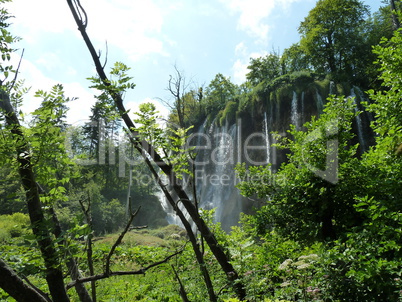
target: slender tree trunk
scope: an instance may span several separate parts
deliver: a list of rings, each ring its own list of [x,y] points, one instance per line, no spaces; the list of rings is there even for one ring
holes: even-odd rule
[[[66,261],[66,265],[69,271],[72,280],[80,279],[82,276],[78,268],[78,266],[72,254],[67,250],[68,256]],[[62,229],[59,221],[53,207],[51,207],[50,210],[52,217],[54,225],[54,229],[53,233],[59,240],[59,245],[65,245],[65,240],[62,234]],[[84,284],[82,283],[78,283],[75,285],[75,289],[79,297],[81,302],[93,302]]]
[[[163,161],[161,157],[149,143],[145,141],[137,141],[138,134],[134,124],[128,115],[123,103],[121,96],[113,91],[109,91],[122,118],[135,141],[135,148],[140,151],[143,157],[147,158],[149,155],[162,171],[167,175],[174,190],[189,214],[214,255],[235,291],[240,300],[244,299],[246,295],[243,283],[239,280],[239,276],[230,262],[227,256],[214,235],[200,216],[195,206],[191,201],[181,185],[179,185],[172,166]],[[67,0],[69,6],[78,27],[90,53],[96,67],[97,72],[105,87],[109,87],[110,83],[99,60],[97,53],[86,32],[87,16],[84,10],[80,5],[78,1]],[[144,149],[147,154],[143,153]],[[76,12],[78,8],[80,11]]]
[[[398,30],[400,27],[400,23],[397,12],[398,12],[395,4],[395,0],[390,0],[390,4],[392,12],[392,17],[394,30]]]
[[[25,193],[28,211],[33,232],[38,243],[44,262],[46,269],[46,278],[53,301],[68,302],[69,300],[65,289],[61,266],[57,252],[55,243],[52,239],[52,235],[47,225],[42,208],[40,200],[38,187],[34,176],[29,147],[25,140],[24,134],[22,133],[19,121],[10,103],[9,95],[4,91],[1,91],[0,107],[5,111],[6,121],[11,128],[11,133],[15,136],[17,159],[18,167],[21,180]]]

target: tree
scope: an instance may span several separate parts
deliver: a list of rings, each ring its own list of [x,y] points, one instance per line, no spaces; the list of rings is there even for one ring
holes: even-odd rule
[[[185,76],[183,71],[180,71],[175,64],[174,68],[175,70],[175,75],[170,75],[169,81],[166,90],[170,93],[173,98],[173,101],[162,101],[171,111],[169,118],[169,123],[174,124],[180,128],[185,128],[195,124],[202,118],[202,110],[201,103],[203,99],[203,86],[197,88],[193,85],[192,81],[188,81]]]
[[[400,31],[396,31],[391,39],[384,38],[380,45],[374,46],[374,51],[377,56],[377,65],[383,89],[378,91],[370,90],[369,94],[373,102],[365,105],[375,114],[375,121],[372,125],[373,129],[377,134],[375,146],[363,155],[360,164],[364,181],[356,182],[364,188],[355,194],[355,208],[364,218],[363,224],[349,230],[343,240],[333,250],[329,249],[332,263],[342,263],[342,270],[330,269],[328,279],[331,290],[334,294],[333,299],[342,301],[352,299],[356,301],[393,301],[399,299],[400,291],[400,285],[399,280],[400,270],[398,266],[402,258],[400,243],[402,224],[401,201],[402,199],[400,181],[402,174],[401,140],[402,114],[401,106],[402,94],[402,79],[401,75],[402,61],[402,37]],[[344,282],[344,276],[348,276],[348,282]]]
[[[206,88],[205,93],[204,101],[205,105],[204,107],[206,115],[212,115],[217,114],[221,110],[225,108],[227,102],[234,100],[237,93],[237,86],[230,81],[230,79],[219,73],[215,77]]]
[[[22,127],[11,103],[9,93],[14,86],[15,81],[6,81],[9,75],[13,74],[15,71],[8,63],[14,50],[10,46],[19,39],[12,36],[7,29],[9,16],[6,10],[2,9],[0,13],[0,24],[1,28],[0,45],[1,57],[3,61],[0,70],[4,77],[0,84],[0,107],[4,116],[5,122],[8,127],[7,131],[12,135],[8,137],[13,140],[14,144],[7,144],[7,147],[11,147],[14,149],[10,154],[15,159],[8,159],[10,163],[14,164],[18,170],[26,200],[26,204],[32,226],[32,230],[38,244],[45,263],[46,271],[46,278],[52,298],[62,301],[69,301],[64,285],[63,274],[57,251],[57,246],[56,242],[52,240],[52,234],[48,226],[42,206],[39,188],[34,172],[31,150]],[[19,290],[23,287],[15,286],[17,287],[7,287],[13,296],[20,296]],[[30,291],[31,286],[27,286],[26,291]],[[8,284],[7,280],[3,280],[3,284]],[[14,274],[6,274],[12,278]],[[6,266],[2,265],[3,269],[7,270]],[[2,0],[1,3],[6,2]]]
[[[284,50],[284,51],[280,59],[281,61],[282,73],[285,74],[299,71],[310,70],[311,68],[308,57],[301,47],[299,43],[295,43],[288,48]]]
[[[394,30],[398,30],[400,27],[400,22],[398,14],[398,12],[400,12],[401,5],[400,1],[396,0],[390,0],[390,7],[392,11],[393,28]]]
[[[54,300],[65,301],[69,301],[65,288],[60,260],[57,254],[57,245],[52,239],[52,235],[49,229],[42,206],[39,188],[34,172],[31,156],[31,151],[27,142],[16,114],[12,107],[7,93],[1,89],[1,100],[0,104],[5,114],[6,120],[11,132],[15,138],[15,153],[18,155],[16,159],[21,180],[25,194],[27,206],[33,232],[39,245],[46,268],[46,278],[50,292]],[[16,292],[9,292],[13,296],[18,295],[18,288],[15,288]]]
[[[368,106],[368,110],[372,111],[375,115],[374,131],[377,133],[377,148],[381,148],[389,154],[396,152],[399,156],[400,152],[400,146],[402,139],[400,128],[402,124],[402,109],[400,105],[402,98],[402,79],[400,71],[402,67],[402,49],[401,47],[402,35],[400,31],[395,31],[394,36],[390,39],[383,38],[382,42],[374,48],[374,53],[378,56],[377,65],[379,66],[380,78],[382,81],[383,91],[379,91],[369,90],[370,97],[376,102]]]
[[[62,85],[55,85],[50,92],[38,91],[35,96],[42,98],[42,104],[33,114],[34,118],[28,127],[21,126],[19,115],[13,106],[18,107],[24,91],[16,81],[16,77],[10,81],[6,81],[8,77],[16,72],[11,66],[7,65],[14,50],[10,46],[15,40],[7,30],[7,23],[2,23],[0,40],[3,63],[1,67],[3,79],[0,84],[0,111],[2,138],[3,139],[0,150],[0,158],[2,165],[7,165],[18,172],[34,239],[43,261],[45,279],[51,296],[32,285],[27,279],[23,280],[17,276],[15,271],[1,259],[0,264],[0,286],[11,296],[20,301],[70,301],[66,290],[74,286],[81,302],[91,302],[92,300],[84,285],[85,282],[93,282],[99,279],[104,279],[114,275],[144,274],[146,270],[169,260],[173,255],[139,270],[120,272],[110,272],[110,260],[117,246],[127,232],[134,217],[138,211],[131,214],[124,230],[110,251],[105,262],[105,272],[82,279],[75,257],[72,253],[71,239],[66,231],[62,229],[55,209],[57,204],[67,200],[68,183],[74,178],[75,166],[66,152],[64,143],[66,134],[63,118],[67,109],[66,104],[68,100],[64,95]],[[65,276],[70,276],[73,281],[69,285],[65,286]],[[1,10],[1,20],[6,20],[6,10]],[[84,225],[73,225],[77,229],[89,229]],[[112,211],[113,203],[107,210]]]
[[[378,45],[383,37],[390,39],[393,34],[393,25],[391,13],[389,6],[383,6],[378,11],[373,13],[365,22],[364,26],[361,27],[361,36],[364,37],[364,44],[361,45],[362,51],[365,47],[365,52],[361,56],[358,67],[360,71],[360,76],[361,78],[358,84],[361,87],[381,89],[381,81],[379,78],[380,73],[377,67],[374,63],[377,59],[375,54],[372,50],[372,47]]]
[[[256,85],[261,82],[264,81],[270,82],[281,75],[281,66],[280,59],[279,55],[275,53],[271,53],[263,57],[255,58],[257,59],[251,58],[250,61],[250,65],[246,68],[250,70],[250,72],[246,74],[246,78],[254,85]]]
[[[189,85],[186,81],[186,79],[181,71],[179,71],[176,65],[174,66],[175,72],[175,76],[170,75],[170,79],[169,80],[167,89],[174,98],[173,106],[170,106],[175,112],[177,114],[179,127],[185,127],[185,116],[187,107],[185,102],[184,97],[187,92]]]
[[[359,49],[359,45],[363,45],[363,38],[360,34],[360,29],[364,22],[365,18],[369,12],[368,7],[358,0],[319,0],[316,5],[300,25],[299,30],[301,37],[300,45],[303,51],[309,56],[310,62],[318,72],[325,73],[329,72],[337,79],[349,78],[353,79],[357,71],[358,63],[364,53]]]

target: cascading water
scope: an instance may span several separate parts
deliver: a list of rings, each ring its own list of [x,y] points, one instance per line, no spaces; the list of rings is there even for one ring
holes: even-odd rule
[[[316,105],[318,114],[321,114],[323,112],[324,106],[323,100],[321,95],[320,94],[318,90],[316,90]]]
[[[215,208],[215,220],[221,223],[223,229],[229,231],[231,226],[237,225],[241,211],[250,213],[252,207],[258,207],[259,205],[241,196],[238,190],[235,186],[237,182],[234,168],[237,163],[244,162],[248,165],[264,165],[271,162],[273,171],[277,171],[282,163],[286,160],[286,151],[277,149],[273,146],[275,137],[269,134],[273,131],[285,137],[290,123],[294,124],[297,130],[301,130],[301,123],[308,121],[313,114],[319,115],[323,112],[325,96],[321,95],[318,89],[313,88],[300,93],[300,100],[295,90],[289,107],[284,108],[280,102],[268,102],[268,108],[261,107],[262,111],[255,110],[250,113],[249,119],[240,119],[234,124],[218,125],[217,119],[210,124],[205,122],[191,138],[190,146],[195,146],[194,152],[196,153],[194,178],[199,208],[210,209]],[[364,114],[356,117],[356,131],[362,151],[366,150],[370,144],[370,135],[368,131],[369,117]],[[170,205],[161,197],[162,204],[167,214],[168,223],[181,224]],[[351,91],[350,97],[356,97],[355,102],[358,110],[362,109],[358,100],[364,100],[364,94],[355,86]],[[335,94],[336,86],[334,82],[330,82],[327,88],[331,94]],[[190,185],[186,190],[190,198],[194,199],[194,194]],[[188,215],[183,209],[184,214]]]
[[[335,82],[331,81],[330,80],[329,90],[329,94],[331,95],[336,94],[336,86]]]
[[[296,130],[299,130],[299,121],[298,104],[297,95],[295,91],[293,92],[293,96],[291,104],[291,123],[296,126]]]
[[[271,146],[269,137],[269,133],[268,122],[267,114],[268,113],[264,112],[264,119],[263,130],[265,135],[266,151],[266,160],[267,164],[271,162],[270,148]]]
[[[357,132],[358,138],[361,148],[363,152],[367,150],[367,144],[365,140],[362,120],[361,113],[359,113],[359,105],[356,99],[355,89],[353,88],[352,87],[350,97],[353,98],[353,101],[355,105],[355,111],[357,114],[355,120],[356,118]]]
[[[364,100],[366,102],[370,104],[370,99],[368,99],[360,88],[355,86],[353,88],[356,94],[360,100]],[[370,122],[372,122],[374,121],[374,117],[372,112],[370,111],[364,111],[366,115]]]
[[[232,226],[238,224],[239,214],[242,210],[242,198],[235,186],[236,182],[235,169],[234,169],[239,157],[238,138],[238,126],[235,124],[229,127],[228,125],[220,128],[216,127],[214,131],[207,138],[209,148],[203,149],[201,153],[197,155],[197,160],[196,180],[197,192],[200,208],[209,209],[215,208],[215,217],[216,221],[221,222],[223,228],[227,230]]]

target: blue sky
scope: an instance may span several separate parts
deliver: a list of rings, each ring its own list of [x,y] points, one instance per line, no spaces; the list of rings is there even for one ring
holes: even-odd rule
[[[250,57],[260,57],[274,50],[280,52],[299,40],[297,29],[300,23],[315,5],[316,0],[123,0],[80,0],[88,15],[88,32],[96,48],[102,52],[102,59],[105,58],[106,41],[108,45],[108,70],[115,61],[121,61],[131,67],[130,75],[134,77],[136,88],[125,96],[126,107],[134,110],[140,102],[151,101],[156,104],[163,115],[168,111],[158,102],[158,98],[169,100],[170,96],[166,89],[170,75],[174,73],[174,65],[196,86],[208,84],[218,72],[228,76],[237,85],[244,81]],[[67,96],[80,98],[70,104],[69,122],[74,123],[87,118],[94,100],[93,96],[96,92],[88,88],[89,84],[86,78],[96,74],[92,61],[74,22],[66,1],[60,0],[15,0],[6,6],[14,17],[11,31],[22,38],[17,47],[25,50],[19,77],[26,79],[26,86],[32,86],[32,92],[40,89],[49,90],[52,85],[59,83],[64,85]],[[40,101],[27,96],[24,111],[29,112],[34,110]],[[363,1],[371,7],[371,12],[376,12],[381,4],[379,0]],[[20,60],[16,55],[14,62]]]

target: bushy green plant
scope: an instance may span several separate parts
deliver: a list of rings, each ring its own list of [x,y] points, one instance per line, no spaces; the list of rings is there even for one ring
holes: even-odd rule
[[[0,215],[0,229],[1,231],[0,236],[0,240],[4,242],[11,238],[15,237],[19,237],[25,234],[30,234],[29,227],[29,219],[28,215],[20,213],[16,213],[9,215]]]
[[[267,298],[261,301],[266,302],[289,302],[291,301],[284,300],[280,300],[276,299],[274,300]],[[228,298],[230,299],[225,299],[222,301],[227,302],[242,302],[236,298]]]

